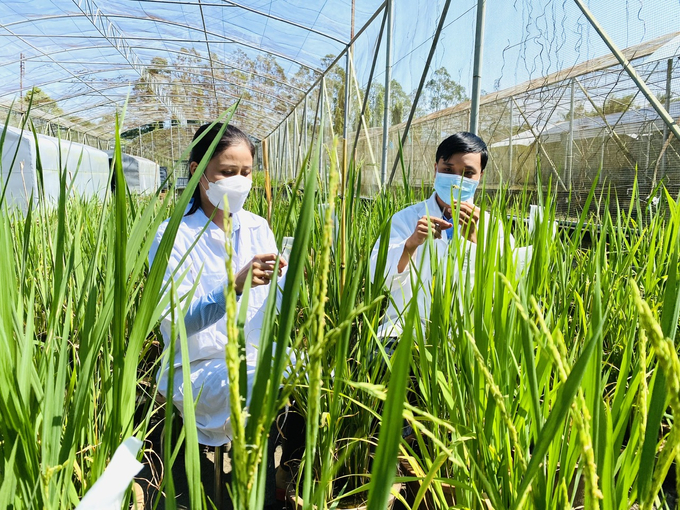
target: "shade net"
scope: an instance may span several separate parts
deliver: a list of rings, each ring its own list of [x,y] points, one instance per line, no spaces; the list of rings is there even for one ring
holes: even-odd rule
[[[335,1],[312,7],[301,1],[181,1],[9,0],[0,4],[0,12],[3,52],[0,64],[0,99],[5,107],[24,98],[32,87],[39,87],[42,93],[34,98],[35,116],[45,113],[50,121],[55,114],[68,126],[79,127],[93,136],[110,137],[114,114],[128,101],[125,127],[132,128],[175,120],[181,125],[210,121],[240,98],[241,104],[234,120],[257,139],[267,136],[304,96],[312,83],[325,70],[323,56],[341,52],[351,37],[352,16],[356,25],[362,26],[379,6],[378,2],[362,2],[353,11],[349,2]]]
[[[386,53],[388,34],[382,2],[327,1],[320,3],[280,1],[104,1],[5,1],[0,7],[3,54],[0,61],[0,105],[21,110],[32,86],[41,88],[34,95],[35,118],[50,129],[71,133],[85,143],[106,144],[112,137],[114,115],[127,103],[124,131],[127,151],[172,167],[183,167],[182,155],[198,125],[211,120],[240,99],[233,121],[258,140],[266,140],[257,153],[266,152],[269,169],[279,179],[293,178],[317,140],[322,139],[327,149],[321,155],[322,172],[327,170],[329,151],[337,151],[337,161],[355,161],[362,169],[366,195],[405,179],[417,186],[431,187],[436,147],[448,134],[469,129],[477,3],[472,0],[451,3],[438,31],[445,1],[393,1],[390,59]],[[680,145],[574,2],[518,0],[511,2],[487,2],[481,78],[479,133],[489,145],[490,160],[485,173],[487,188],[517,190],[551,181],[561,196],[561,208],[567,212],[590,189],[599,171],[601,188],[612,186],[620,199],[630,194],[634,178],[648,195],[660,181],[676,191],[680,183]],[[622,50],[648,87],[677,120],[680,94],[680,38],[677,34],[680,4],[667,0],[585,2],[614,44]],[[391,94],[385,109],[387,67]],[[344,53],[354,35],[349,58]]]

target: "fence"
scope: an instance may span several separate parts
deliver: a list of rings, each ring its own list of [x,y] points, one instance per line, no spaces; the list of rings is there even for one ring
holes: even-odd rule
[[[675,196],[680,190],[680,142],[670,135],[661,117],[651,107],[613,55],[607,55],[523,84],[483,96],[480,109],[479,133],[489,146],[490,156],[486,172],[486,189],[535,190],[539,177],[544,184],[551,181],[560,196],[558,212],[578,211],[599,172],[599,189],[612,191],[624,207],[636,177],[644,198],[662,181]],[[414,120],[402,151],[404,166],[393,164],[398,160],[400,140],[406,126],[404,122],[390,126],[386,157],[387,178],[398,184],[405,174],[414,185],[430,186],[434,176],[434,154],[441,140],[450,134],[469,128],[470,102],[466,102]],[[337,79],[332,90],[323,81],[268,139],[267,147],[272,173],[280,178],[292,178],[302,157],[309,151],[315,135],[323,137],[327,148],[332,148],[332,136],[342,137],[333,118],[343,115],[328,97],[338,97]],[[623,52],[673,117],[680,118],[680,65],[671,58],[656,59],[661,50],[677,37],[676,33],[628,48]],[[383,127],[379,126],[346,133],[346,148],[341,144],[335,149],[341,162],[344,151],[363,167],[365,195],[374,193],[381,187],[381,175]],[[348,104],[355,111],[346,117],[350,126],[359,125],[363,95],[349,80],[353,96]]]

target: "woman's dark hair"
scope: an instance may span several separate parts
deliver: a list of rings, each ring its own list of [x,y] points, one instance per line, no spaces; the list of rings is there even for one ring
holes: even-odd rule
[[[481,157],[481,166],[482,172],[485,168],[488,160],[488,151],[487,146],[481,138],[469,132],[458,132],[448,137],[442,141],[437,150],[435,163],[437,163],[443,158],[446,162],[453,154],[464,153],[480,153]]]
[[[200,163],[207,153],[212,143],[219,134],[223,124],[219,123],[213,124],[205,124],[199,127],[193,138],[193,147],[190,154],[189,165],[193,162]],[[239,145],[241,143],[246,143],[253,157],[255,156],[255,146],[246,134],[238,128],[232,125],[227,125],[219,141],[216,146],[212,156],[213,157],[221,153],[230,147]],[[195,189],[192,197],[193,201],[189,210],[185,215],[190,215],[197,211],[200,206],[200,183]],[[206,131],[208,131],[197,143],[196,140]],[[190,167],[187,172],[190,179],[192,175]]]

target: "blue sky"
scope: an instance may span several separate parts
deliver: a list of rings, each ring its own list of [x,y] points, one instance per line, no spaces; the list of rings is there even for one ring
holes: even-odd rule
[[[517,0],[488,0],[487,4],[482,82],[482,89],[489,92],[506,88],[571,66],[608,53],[608,49],[573,1]],[[623,48],[680,30],[680,0],[591,0],[588,5],[603,27],[619,47]],[[393,77],[399,80],[407,91],[416,89],[431,42],[431,38],[443,2],[424,3],[396,0],[396,8]],[[440,39],[434,60],[434,68],[444,66],[457,81],[466,87],[469,95],[471,88],[476,12],[475,0],[453,1],[447,17],[447,26]],[[368,69],[367,54],[357,62],[358,69]]]

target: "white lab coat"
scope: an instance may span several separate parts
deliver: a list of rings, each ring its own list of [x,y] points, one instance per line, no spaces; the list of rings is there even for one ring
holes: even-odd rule
[[[225,359],[226,333],[226,316],[213,324],[187,338],[191,371],[192,393],[194,399],[201,393],[195,409],[199,443],[214,446],[228,443],[232,435],[227,372]],[[200,298],[227,281],[225,239],[224,231],[208,219],[200,207],[196,212],[183,218],[177,233],[164,278],[165,284],[204,226],[209,222],[207,229],[199,239],[176,274],[176,280],[188,268],[187,276],[177,284],[177,293],[180,297],[189,291],[198,278],[194,299]],[[243,209],[234,215],[234,234],[235,250],[233,266],[234,275],[257,254],[278,252],[273,233],[264,219]],[[182,412],[183,406],[182,359],[178,340],[174,357],[175,374],[172,395],[173,404]],[[270,289],[269,285],[251,288],[248,300],[247,321],[253,318],[265,303]],[[250,395],[253,386],[258,345],[251,340],[259,335],[248,335],[249,341],[246,346],[247,382]],[[160,226],[150,250],[149,260],[152,265],[162,236],[167,226],[167,221]],[[160,323],[166,349],[170,343],[171,319],[169,315]],[[167,370],[161,369],[158,378],[159,393],[167,397],[168,393]]]
[[[418,247],[409,265],[399,274],[398,263],[401,257],[406,240],[412,235],[420,218],[426,215],[442,218],[442,212],[436,200],[435,192],[428,199],[408,207],[396,213],[392,218],[385,270],[387,286],[392,296],[384,318],[377,332],[379,338],[400,337],[403,331],[403,320],[406,316],[407,307],[415,293],[420,317],[424,332],[429,320],[432,296],[433,272],[432,262],[442,265],[449,252],[449,240],[446,232],[442,232],[442,239],[432,239],[432,245],[428,242]],[[464,257],[462,264],[462,275],[456,272],[453,276],[456,282],[469,288],[474,281],[475,263],[477,244],[470,242],[463,238],[458,230],[454,228],[454,234],[459,236],[460,255]],[[380,244],[379,238],[372,251],[370,262],[371,274],[374,280]],[[502,249],[504,241],[503,225],[499,223],[499,245]],[[490,214],[485,212],[485,224],[490,225]],[[511,235],[510,240],[511,247],[515,243]]]

